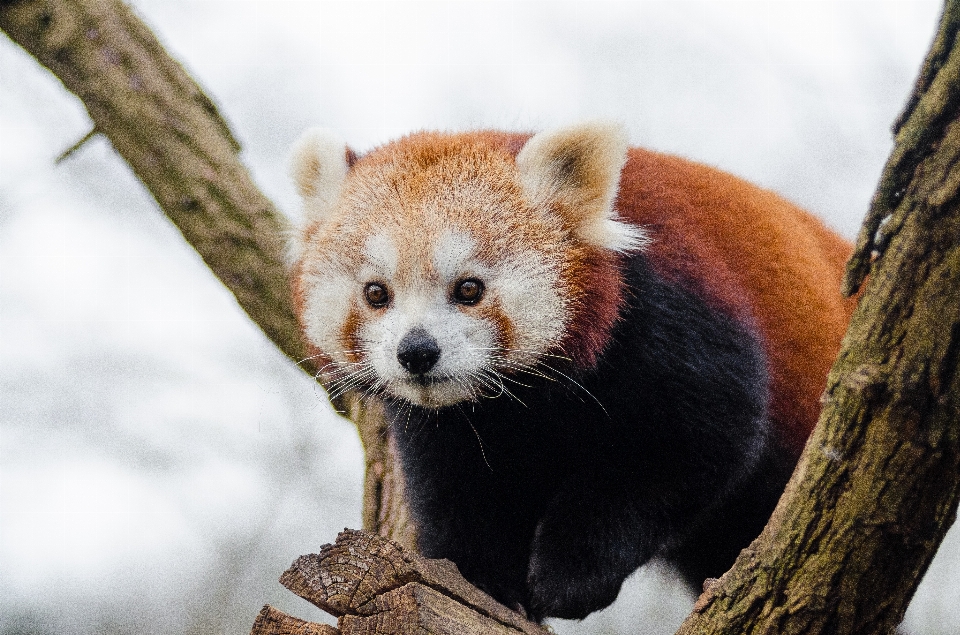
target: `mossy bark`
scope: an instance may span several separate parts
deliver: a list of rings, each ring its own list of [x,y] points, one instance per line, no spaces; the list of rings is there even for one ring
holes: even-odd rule
[[[725,576],[710,583],[680,633],[879,633],[892,631],[956,512],[960,486],[960,248],[960,49],[955,45],[960,21],[960,0],[949,0],[934,44],[906,110],[896,126],[896,142],[850,264],[844,288],[853,294],[870,275],[825,394],[822,418],[769,525]],[[98,131],[108,137],[167,214],[256,323],[290,357],[298,361],[307,355],[290,304],[282,255],[283,219],[255,186],[237,157],[238,147],[212,102],[120,0],[0,1],[0,28],[53,72],[84,103]],[[364,527],[410,546],[415,532],[403,501],[403,489],[379,404],[348,396],[336,405],[356,422],[367,453]]]
[[[895,128],[896,140],[844,282],[851,295],[868,279],[824,394],[821,418],[782,500],[765,530],[721,580],[710,583],[680,634],[737,633],[887,633],[898,625],[917,585],[956,514],[960,487],[960,205],[960,49],[955,43],[960,25],[960,2],[950,0],[914,93]]]

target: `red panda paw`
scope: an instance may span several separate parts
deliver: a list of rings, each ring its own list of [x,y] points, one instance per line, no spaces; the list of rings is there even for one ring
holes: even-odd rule
[[[575,513],[569,513],[570,509],[584,509],[581,505],[573,504],[568,507],[555,501],[554,509],[539,524],[534,537],[527,576],[528,608],[532,617],[539,621],[546,617],[557,617],[565,619],[581,619],[593,612],[605,608],[615,601],[624,580],[651,556],[652,540],[643,540],[644,528],[617,518],[621,523],[604,521],[602,516],[581,516]],[[611,525],[619,525],[617,531],[605,532]],[[576,498],[575,494],[565,499],[567,503]],[[628,507],[624,502],[620,509]]]
[[[535,551],[532,557],[527,582],[529,595],[528,606],[530,617],[539,623],[546,617],[556,617],[564,619],[580,619],[613,603],[617,596],[625,576],[613,575],[591,566],[591,571],[575,571],[580,563],[571,562],[577,557],[568,552],[558,558],[545,556]]]

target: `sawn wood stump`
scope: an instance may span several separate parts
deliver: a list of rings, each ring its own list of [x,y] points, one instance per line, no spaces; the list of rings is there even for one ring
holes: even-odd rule
[[[549,631],[496,601],[463,578],[454,564],[448,560],[428,559],[407,550],[394,542],[374,534],[353,530],[343,530],[332,545],[324,545],[319,553],[300,556],[281,577],[280,582],[290,590],[338,619],[338,627],[307,622],[285,614],[269,605],[264,607],[254,623],[251,635],[384,635],[397,634],[468,635],[548,635]]]

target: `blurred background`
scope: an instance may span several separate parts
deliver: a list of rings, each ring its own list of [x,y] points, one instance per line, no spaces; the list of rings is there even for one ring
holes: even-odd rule
[[[275,580],[294,558],[332,540],[342,527],[360,527],[362,452],[352,425],[333,414],[317,386],[272,347],[190,249],[106,141],[98,137],[58,166],[53,159],[87,132],[91,125],[80,103],[23,51],[4,38],[0,43],[0,633],[246,633],[264,602],[307,619],[324,620],[319,611],[283,589]],[[216,101],[244,147],[243,157],[261,188],[290,216],[297,217],[295,193],[286,175],[286,149],[304,128],[318,124],[334,129],[360,152],[412,130],[490,127],[532,131],[594,117],[625,122],[634,143],[700,160],[774,189],[817,214],[848,238],[855,234],[891,145],[889,126],[904,104],[939,18],[939,0],[842,2],[331,2],[142,0],[132,3],[136,11]],[[579,623],[554,622],[559,633],[672,633],[693,603],[665,568],[654,563],[631,578],[616,605]],[[960,633],[960,534],[951,533],[908,613],[907,630],[915,635]]]

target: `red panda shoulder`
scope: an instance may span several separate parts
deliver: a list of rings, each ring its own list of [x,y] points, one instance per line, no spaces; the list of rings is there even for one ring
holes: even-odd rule
[[[710,306],[756,329],[767,355],[771,380],[771,416],[785,441],[798,454],[818,417],[820,397],[854,304],[839,294],[843,266],[853,247],[810,214],[776,194],[719,170],[669,155],[633,148],[622,173],[616,207],[621,218],[644,227],[652,238],[644,254],[654,271],[670,281],[692,283]]]

